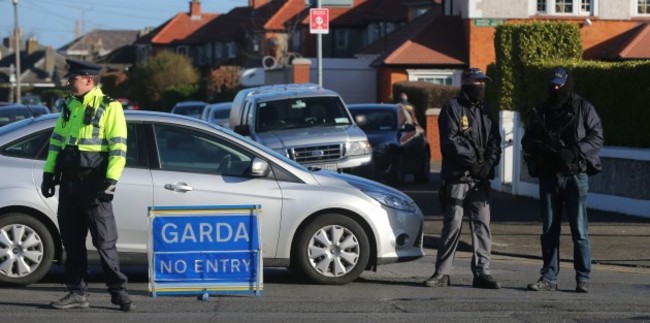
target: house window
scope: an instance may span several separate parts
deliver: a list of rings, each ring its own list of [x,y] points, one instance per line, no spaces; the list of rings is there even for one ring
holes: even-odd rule
[[[572,13],[573,11],[573,0],[556,0],[555,3],[555,12],[558,13]]]
[[[380,28],[381,28],[379,24],[375,23],[369,23],[367,27],[367,44],[368,44],[372,43],[378,39],[379,39],[381,33]]]
[[[429,8],[416,8],[413,13],[413,17],[417,17],[426,13],[427,11],[428,13]]]
[[[581,3],[581,12],[586,13],[590,13],[591,11],[592,5],[592,1],[590,0],[582,0]]]
[[[176,49],[176,53],[179,54],[187,56],[189,51],[189,50],[188,46],[177,46]]]
[[[300,30],[293,30],[291,34],[291,50],[294,51],[298,51],[300,50],[301,40],[301,34]]]
[[[215,49],[214,50],[214,54],[216,59],[221,59],[223,56],[223,46],[221,42],[216,42],[214,45]]]
[[[650,14],[650,0],[638,0],[638,13],[641,14]]]
[[[348,45],[348,31],[346,30],[336,30],[336,48],[339,49],[347,49]]]
[[[537,12],[546,13],[547,9],[547,5],[546,0],[537,0]]]
[[[237,50],[235,42],[229,42],[226,44],[227,54],[229,59],[236,58],[237,56]]]
[[[441,70],[429,69],[419,69],[415,70],[407,69],[408,77],[408,81],[422,81],[441,85],[460,86],[460,74],[462,71],[439,69]]]

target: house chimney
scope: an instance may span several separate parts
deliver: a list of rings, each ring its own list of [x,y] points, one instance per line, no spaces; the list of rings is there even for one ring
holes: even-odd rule
[[[33,37],[29,37],[26,44],[26,54],[29,55],[30,55],[38,50],[39,48],[38,42],[36,38],[32,36]]]
[[[199,0],[192,0],[190,3],[190,18],[193,19],[200,19],[201,17],[201,4]]]
[[[54,52],[51,46],[47,46],[45,50],[44,65],[44,69],[47,74],[51,76],[52,76],[54,71],[55,65],[55,57]]]
[[[264,5],[273,0],[249,0],[249,7],[253,8],[255,9]]]

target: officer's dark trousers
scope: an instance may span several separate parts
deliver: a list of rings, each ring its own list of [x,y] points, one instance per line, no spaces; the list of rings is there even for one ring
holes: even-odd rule
[[[64,174],[61,183],[59,196],[58,221],[66,254],[65,269],[65,283],[70,291],[77,293],[85,293],[87,285],[84,279],[87,271],[87,257],[86,240],[88,231],[90,231],[93,244],[98,251],[109,292],[113,294],[123,292],[128,278],[119,270],[119,260],[116,247],[117,235],[117,230],[111,202],[100,202],[97,198],[100,187],[103,183],[105,171],[96,170],[86,176],[81,177],[76,174]]]

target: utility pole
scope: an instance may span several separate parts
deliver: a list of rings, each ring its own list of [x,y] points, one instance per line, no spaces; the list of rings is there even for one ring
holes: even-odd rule
[[[318,82],[319,88],[323,86],[322,65],[322,33],[318,33],[317,36],[317,68]],[[321,7],[321,0],[317,0],[317,8],[320,9]]]
[[[17,104],[21,103],[21,93],[20,76],[21,72],[20,57],[20,42],[18,16],[18,0],[13,0],[14,10],[14,22],[15,22],[14,26],[15,30],[14,29],[15,39],[15,49],[16,81],[16,94],[14,99]]]

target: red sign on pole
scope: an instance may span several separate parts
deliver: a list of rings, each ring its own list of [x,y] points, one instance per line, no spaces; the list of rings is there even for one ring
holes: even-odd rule
[[[310,34],[329,34],[329,8],[311,8],[310,11]]]

